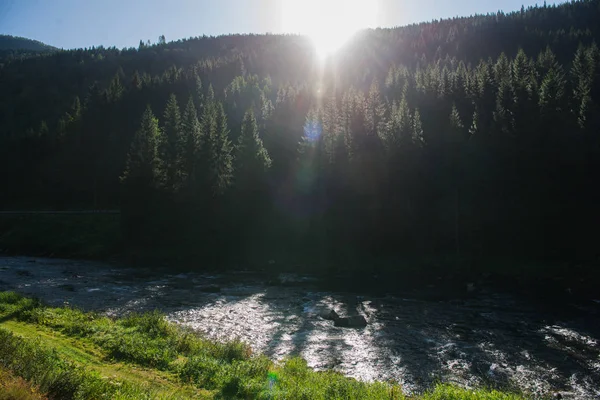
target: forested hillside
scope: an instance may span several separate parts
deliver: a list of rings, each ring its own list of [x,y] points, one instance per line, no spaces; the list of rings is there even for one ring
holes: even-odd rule
[[[207,263],[274,259],[328,265],[372,264],[379,260],[452,256],[473,260],[495,257],[584,261],[597,260],[599,239],[600,105],[600,0],[581,0],[557,6],[539,6],[514,12],[450,19],[398,28],[363,31],[323,65],[308,39],[292,35],[240,35],[194,38],[167,43],[163,36],[156,44],[140,42],[138,49],[95,48],[63,51],[32,57],[13,57],[0,68],[0,167],[3,209],[122,209],[122,229],[129,249],[170,249],[182,257],[200,257]]]
[[[34,56],[46,53],[57,51],[58,49],[54,47],[35,40],[9,35],[0,35],[0,66],[7,61],[11,61],[14,59],[21,59],[27,57]]]
[[[14,50],[15,51],[29,51],[40,52],[58,50],[55,48],[38,41],[21,37],[14,36],[8,35],[0,35],[0,51]]]

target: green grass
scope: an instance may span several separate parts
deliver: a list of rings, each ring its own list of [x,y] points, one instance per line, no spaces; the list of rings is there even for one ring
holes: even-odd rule
[[[133,314],[123,318],[113,319],[94,313],[87,313],[71,308],[49,308],[37,301],[10,292],[0,292],[0,367],[30,382],[50,397],[73,399],[103,398],[118,399],[186,399],[191,398],[212,399],[404,399],[400,386],[386,383],[364,383],[333,372],[313,372],[301,358],[292,358],[276,364],[263,356],[252,353],[248,346],[240,342],[221,343],[209,340],[169,322],[159,313]],[[452,386],[440,385],[419,398],[427,399],[512,400],[523,399],[520,395],[487,390],[469,391]]]

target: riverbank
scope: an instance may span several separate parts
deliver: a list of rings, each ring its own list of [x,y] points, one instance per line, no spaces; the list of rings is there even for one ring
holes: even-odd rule
[[[254,399],[343,399],[404,399],[400,385],[389,383],[365,383],[331,372],[313,372],[301,358],[291,358],[277,364],[263,356],[252,353],[248,346],[240,342],[221,343],[208,340],[190,331],[168,322],[159,313],[132,314],[124,318],[113,319],[94,313],[86,313],[66,307],[54,308],[45,306],[38,301],[10,292],[0,292],[0,367],[17,377],[25,379],[49,397],[81,399],[104,397],[130,399],[154,398],[185,399],[249,398]],[[430,391],[413,399],[458,399],[515,400],[525,398],[521,395],[490,390],[471,391],[445,385],[438,385]]]
[[[63,258],[103,260],[120,257],[124,250],[120,227],[120,215],[116,214],[2,214],[0,218],[0,252],[9,255],[29,255],[41,257],[59,257]]]
[[[600,273],[599,261],[581,260],[568,261],[513,259],[509,257],[465,257],[447,256],[411,257],[406,255],[383,259],[354,257],[344,262],[335,262],[311,253],[299,258],[278,250],[275,245],[270,254],[240,254],[232,250],[222,258],[216,258],[207,253],[198,252],[193,245],[176,242],[166,246],[140,247],[126,242],[122,236],[120,214],[58,214],[0,215],[0,255],[26,255],[40,257],[112,261],[122,265],[160,268],[165,267],[182,272],[191,271],[207,271],[246,270],[265,274],[265,280],[274,284],[290,284],[278,281],[278,274],[286,272],[310,274],[320,281],[323,287],[334,290],[340,289],[360,292],[403,293],[410,291],[421,298],[447,300],[468,296],[484,288],[526,295],[539,300],[555,302],[596,299]]]

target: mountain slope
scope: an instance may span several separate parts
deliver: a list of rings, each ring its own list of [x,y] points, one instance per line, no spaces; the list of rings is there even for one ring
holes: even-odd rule
[[[15,36],[9,35],[0,35],[0,51],[11,50],[16,51],[45,52],[54,51],[58,49],[46,44],[39,41],[22,37]]]
[[[519,11],[450,19],[398,28],[365,30],[324,64],[319,63],[308,38],[292,35],[235,35],[195,38],[128,49],[98,48],[72,50],[8,61],[0,71],[0,172],[5,189],[0,204],[6,208],[123,208],[125,235],[132,245],[172,252],[189,250],[188,256],[211,254],[214,258],[250,258],[249,251],[261,259],[300,258],[309,263],[316,259],[348,265],[372,257],[447,255],[476,258],[490,256],[588,260],[596,256],[595,244],[600,240],[592,225],[600,219],[596,186],[600,164],[600,53],[595,43],[600,42],[600,0],[580,0],[556,6],[533,7]]]

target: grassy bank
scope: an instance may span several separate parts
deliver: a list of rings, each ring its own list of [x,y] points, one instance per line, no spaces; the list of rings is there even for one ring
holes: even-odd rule
[[[263,356],[253,354],[248,346],[239,342],[219,343],[205,339],[192,332],[167,322],[159,313],[134,314],[124,318],[112,319],[93,313],[86,313],[70,308],[49,308],[34,300],[9,292],[0,292],[0,369],[10,376],[10,384],[38,397],[23,397],[23,399],[40,398],[42,393],[51,398],[72,399],[236,399],[405,399],[398,385],[383,383],[363,383],[332,372],[313,372],[301,358],[291,358],[281,363],[275,363]],[[485,390],[469,391],[441,384],[419,399],[464,399],[515,400],[524,398],[516,394]]]

